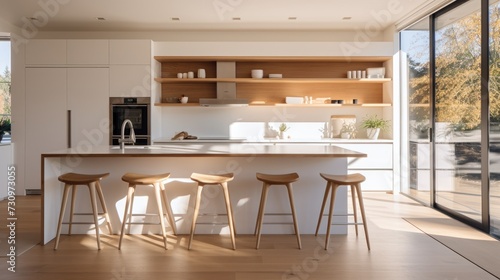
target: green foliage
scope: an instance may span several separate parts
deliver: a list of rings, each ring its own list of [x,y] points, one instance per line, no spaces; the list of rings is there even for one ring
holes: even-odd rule
[[[379,117],[376,115],[368,117],[366,117],[362,122],[362,127],[365,128],[379,128],[382,130],[388,129],[390,120],[384,120],[384,119]]]
[[[279,127],[279,131],[282,132],[287,132],[285,131],[289,130],[290,126],[289,128],[285,123],[282,123]]]
[[[10,118],[9,118],[3,117],[5,118],[0,119],[0,135],[4,135],[6,132],[10,133],[11,131],[11,123]]]

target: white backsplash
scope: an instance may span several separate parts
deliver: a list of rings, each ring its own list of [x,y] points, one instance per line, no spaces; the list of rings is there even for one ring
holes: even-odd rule
[[[276,137],[281,123],[287,124],[290,128],[287,132],[291,140],[319,140],[323,138],[323,132],[328,123],[331,115],[340,114],[356,115],[358,127],[365,116],[377,114],[382,117],[384,108],[345,107],[341,108],[313,107],[293,107],[277,106],[251,107],[162,107],[161,135],[153,135],[153,140],[159,138],[169,138],[181,131],[186,131],[190,134],[200,137],[220,137],[243,138],[250,140],[263,140],[267,137]],[[357,138],[365,138],[364,132],[360,129]]]

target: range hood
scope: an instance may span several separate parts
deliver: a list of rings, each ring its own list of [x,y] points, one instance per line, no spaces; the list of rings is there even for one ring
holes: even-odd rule
[[[217,94],[217,98],[200,98],[199,102],[201,106],[209,107],[218,106],[224,107],[239,106],[248,106],[248,100],[239,98],[236,98],[236,83],[226,82],[217,82],[216,89]],[[235,62],[217,62],[216,68],[217,72],[217,78],[235,78],[236,76]]]

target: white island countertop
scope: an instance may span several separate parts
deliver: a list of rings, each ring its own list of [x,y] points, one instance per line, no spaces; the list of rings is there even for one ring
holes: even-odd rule
[[[366,157],[366,154],[346,149],[332,145],[282,144],[278,145],[261,143],[256,144],[248,143],[194,143],[180,145],[174,144],[143,146],[126,146],[123,151],[117,146],[109,146],[93,147],[89,150],[76,148],[44,153],[41,157],[60,157],[69,156],[92,157],[244,157],[248,156],[269,157],[298,157],[302,156],[311,157]]]

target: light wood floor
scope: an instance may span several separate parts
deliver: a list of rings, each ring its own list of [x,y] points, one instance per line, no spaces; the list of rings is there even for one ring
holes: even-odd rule
[[[103,250],[97,251],[94,235],[63,236],[58,251],[53,251],[53,241],[45,246],[36,245],[17,257],[16,273],[7,271],[6,255],[0,255],[0,279],[76,279],[112,280],[117,279],[216,279],[220,280],[289,279],[426,279],[473,280],[484,279],[500,279],[490,272],[500,263],[500,242],[446,217],[403,196],[383,193],[366,192],[365,199],[372,250],[367,250],[362,230],[357,239],[352,229],[347,236],[332,236],[329,251],[323,250],[324,236],[302,235],[303,250],[298,250],[294,235],[263,235],[260,249],[255,251],[255,237],[248,235],[237,235],[237,251],[230,249],[230,236],[196,235],[191,252],[187,250],[188,235],[177,236],[169,235],[169,250],[162,249],[162,240],[159,236],[143,235],[126,236],[120,252],[117,248],[118,236],[102,235]],[[18,242],[28,244],[39,235],[39,197],[19,197],[17,202],[19,222],[17,232]],[[5,225],[0,225],[0,245],[5,245],[7,232]],[[6,223],[5,202],[1,202],[0,223]],[[488,245],[476,251],[475,241]],[[467,243],[463,250],[452,248]],[[468,257],[473,256],[488,256],[482,258]],[[461,236],[454,236],[459,231]],[[26,249],[32,246],[23,245]],[[435,221],[449,221],[444,223]]]

